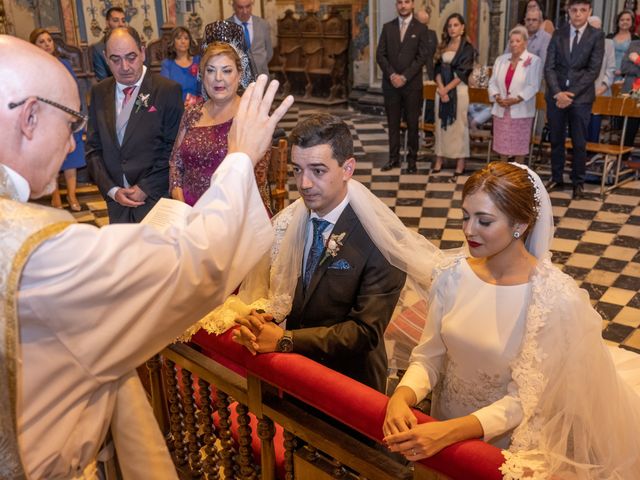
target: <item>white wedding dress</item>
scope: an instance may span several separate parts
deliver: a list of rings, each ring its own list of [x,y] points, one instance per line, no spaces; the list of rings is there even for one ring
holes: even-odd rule
[[[428,322],[419,344],[413,351],[411,366],[400,383],[413,389],[421,399],[436,385],[432,401],[431,415],[442,420],[473,414],[480,420],[484,430],[484,440],[506,449],[511,441],[509,433],[522,419],[522,411],[519,400],[514,396],[515,385],[511,378],[510,363],[516,358],[523,338],[526,315],[526,305],[530,292],[530,284],[507,286],[492,285],[482,280],[473,272],[466,259],[459,257],[447,276],[441,276],[434,286],[429,305]],[[459,292],[454,297],[447,292]]]
[[[472,414],[478,418],[484,429],[485,439],[503,448],[505,461],[501,468],[504,480],[557,478],[576,480],[626,480],[640,477],[640,356],[611,348],[604,343],[601,334],[602,318],[592,307],[587,293],[577,287],[574,281],[551,263],[549,247],[553,234],[553,219],[549,197],[538,176],[529,170],[538,192],[540,207],[537,220],[526,242],[527,250],[539,260],[527,285],[508,287],[485,284],[470,268],[463,253],[442,256],[434,270],[434,279],[428,296],[420,296],[429,302],[424,332],[412,354],[409,367],[400,384],[412,388],[420,401],[433,387],[432,415],[440,420]],[[399,322],[389,326],[396,334],[404,328],[407,339],[415,329],[407,329],[406,316],[399,315]]]

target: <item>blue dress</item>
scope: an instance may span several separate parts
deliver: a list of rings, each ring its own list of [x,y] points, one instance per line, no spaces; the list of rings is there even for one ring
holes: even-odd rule
[[[75,150],[67,155],[61,167],[61,171],[63,171],[74,168],[81,168],[86,166],[85,155],[85,151],[83,137],[83,132],[74,133],[74,138],[76,145]],[[77,85],[77,78],[70,63],[67,59],[58,58],[71,74],[76,82]]]
[[[202,96],[201,89],[201,84],[198,78],[199,65],[200,61],[200,55],[193,56],[192,64],[187,67],[182,67],[176,63],[174,59],[166,59],[162,61],[160,74],[178,83],[182,86],[183,101],[186,100],[187,95],[189,94],[196,97]]]

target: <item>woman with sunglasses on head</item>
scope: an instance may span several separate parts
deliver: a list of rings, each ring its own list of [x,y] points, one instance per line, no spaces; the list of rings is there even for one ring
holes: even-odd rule
[[[81,211],[81,207],[77,199],[76,193],[77,177],[77,168],[86,167],[83,137],[83,131],[74,133],[74,138],[76,145],[76,149],[67,156],[61,168],[64,174],[67,190],[67,196],[70,209],[75,212]],[[62,63],[77,82],[77,78],[70,63],[67,59],[60,57],[55,45],[54,41],[49,31],[43,28],[39,28],[31,32],[29,39],[30,42],[50,54],[56,57]],[[52,206],[56,208],[63,208],[62,202],[59,190],[57,187],[52,196]]]

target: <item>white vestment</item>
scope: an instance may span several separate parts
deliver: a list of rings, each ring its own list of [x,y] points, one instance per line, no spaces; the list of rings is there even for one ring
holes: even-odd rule
[[[32,255],[23,270],[18,302],[20,329],[18,423],[18,436],[24,464],[30,478],[64,479],[78,476],[95,459],[111,422],[127,425],[127,417],[150,416],[138,379],[132,378],[132,371],[172,341],[190,325],[225,299],[271,246],[273,234],[255,182],[252,163],[245,154],[236,153],[228,156],[213,176],[211,186],[194,207],[186,226],[173,228],[164,235],[147,226],[130,224],[109,225],[100,229],[87,225],[74,224],[43,243]],[[118,451],[125,478],[177,478],[158,427],[147,431],[148,438],[127,438],[127,430],[114,431],[114,444],[130,445],[136,441],[138,450],[129,452],[136,460],[151,456],[168,465],[166,471],[149,472],[146,464],[130,465],[127,452]]]

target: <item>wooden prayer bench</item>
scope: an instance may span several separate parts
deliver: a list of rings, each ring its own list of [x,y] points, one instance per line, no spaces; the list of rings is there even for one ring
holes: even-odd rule
[[[277,478],[297,479],[364,478],[387,480],[431,479],[500,480],[499,466],[504,462],[500,450],[479,440],[461,442],[446,448],[434,456],[409,466],[397,463],[373,445],[382,441],[382,429],[388,397],[368,387],[297,354],[263,354],[254,356],[232,341],[230,332],[220,336],[209,335],[201,331],[194,338],[193,348],[185,344],[173,344],[161,353],[163,365],[156,364],[150,373],[158,385],[166,385],[164,402],[154,395],[153,403],[181,478],[230,478],[271,480]],[[370,439],[363,441],[348,434],[347,427]],[[418,411],[414,411],[420,423],[434,420]],[[236,415],[230,410],[235,405]]]

